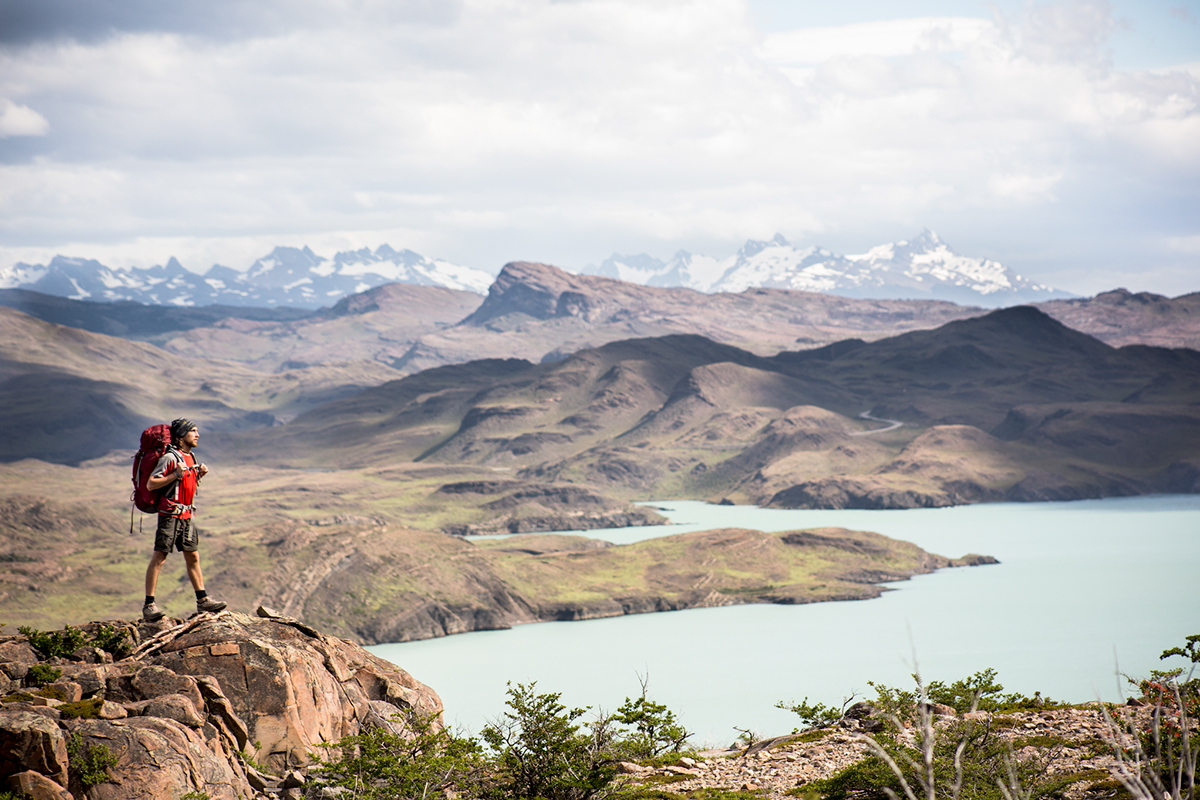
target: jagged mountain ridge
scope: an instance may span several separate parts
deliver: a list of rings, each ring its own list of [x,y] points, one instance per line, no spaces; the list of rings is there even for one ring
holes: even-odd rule
[[[986,313],[982,309],[964,307],[943,301],[861,300],[827,294],[773,289],[752,289],[737,293],[707,294],[684,288],[651,287],[600,276],[576,275],[551,265],[514,261],[503,268],[482,304],[459,324],[424,336],[396,366],[409,372],[471,359],[516,356],[530,360],[558,360],[573,352],[619,340],[678,334],[698,334],[713,340],[764,354],[856,337],[872,339]]]
[[[778,288],[827,293],[860,298],[897,299],[930,298],[993,307],[1071,297],[1069,293],[1028,280],[994,260],[958,255],[931,230],[926,229],[913,239],[881,245],[857,255],[840,255],[822,247],[796,248],[778,233],[771,241],[748,241],[737,253],[723,260],[681,251],[666,263],[645,254],[626,256],[615,254],[597,266],[585,267],[581,272],[657,287],[685,287],[704,292],[741,292],[748,288]]]
[[[242,272],[217,264],[202,275],[186,270],[174,256],[166,264],[143,270],[111,268],[94,259],[57,256],[47,265],[18,264],[0,272],[0,288],[18,288],[66,298],[104,302],[133,301],[155,305],[196,306],[219,304],[238,306],[319,308],[332,305],[343,297],[394,281],[485,294],[494,277],[483,271],[424,256],[407,249],[396,251],[385,243],[372,252],[369,248],[337,253],[331,260],[316,254],[310,248],[278,247]]]
[[[597,266],[589,265],[578,272],[659,288],[688,288],[707,293],[740,292],[752,288],[792,289],[867,299],[936,299],[992,307],[1072,297],[1069,293],[1028,280],[996,261],[959,255],[927,229],[912,240],[881,245],[859,255],[841,255],[820,247],[796,248],[779,234],[769,241],[750,241],[726,260],[680,251],[667,263],[645,254],[626,256],[615,254]],[[217,264],[202,275],[185,270],[176,258],[146,270],[111,268],[96,260],[58,255],[47,265],[19,263],[0,272],[0,288],[25,289],[65,298],[105,302],[132,301],[160,305],[190,306],[211,305],[317,308],[330,305],[343,297],[392,281],[486,294],[493,280],[490,273],[384,245],[339,253],[329,260],[308,248],[278,247],[242,272]]]

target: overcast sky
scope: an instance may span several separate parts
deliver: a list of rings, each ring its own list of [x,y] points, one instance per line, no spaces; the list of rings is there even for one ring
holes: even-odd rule
[[[1200,0],[981,2],[973,0],[696,0],[257,0],[0,0],[0,264],[43,263],[56,253],[92,257],[117,266],[149,266],[174,256],[199,273],[216,261],[241,270],[276,244],[312,246],[319,253],[386,243],[494,272],[508,260],[539,260],[574,269],[618,252],[670,257],[678,248],[719,257],[779,231],[793,242],[852,254],[932,228],[959,253],[996,259],[1035,280],[1086,295],[1118,286],[1176,295],[1200,289]]]

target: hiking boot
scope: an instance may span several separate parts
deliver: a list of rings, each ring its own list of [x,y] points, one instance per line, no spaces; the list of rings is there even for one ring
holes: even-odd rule
[[[209,612],[214,613],[223,610],[227,607],[227,602],[214,600],[212,597],[207,596],[203,599],[197,601],[197,612]]]
[[[157,606],[153,601],[151,603],[144,605],[142,613],[144,621],[151,622],[160,620],[166,615]]]

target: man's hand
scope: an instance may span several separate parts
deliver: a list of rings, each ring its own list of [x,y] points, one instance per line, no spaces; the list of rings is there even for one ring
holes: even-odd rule
[[[197,480],[202,478],[210,471],[204,463],[201,463],[196,467],[197,471]]]
[[[181,462],[176,462],[176,468],[174,474],[177,481],[182,479],[185,474],[185,470]]]

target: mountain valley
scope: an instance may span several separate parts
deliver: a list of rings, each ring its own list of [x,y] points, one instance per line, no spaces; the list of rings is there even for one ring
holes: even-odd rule
[[[925,555],[888,570],[898,544],[880,543],[875,566],[838,557],[816,572],[809,555],[804,579],[775,572],[797,550],[756,532],[734,531],[619,549],[546,533],[488,544],[462,535],[592,529],[662,523],[655,511],[632,501],[673,498],[790,508],[896,508],[1200,491],[1200,353],[1195,352],[1197,294],[1173,299],[1124,292],[990,311],[938,301],[862,300],[776,288],[717,294],[642,286],[520,261],[506,266],[487,296],[433,286],[385,283],[317,311],[89,303],[6,289],[0,307],[0,485],[0,526],[9,542],[0,554],[0,610],[36,624],[133,611],[145,541],[128,536],[129,457],[143,426],[184,414],[200,422],[199,456],[213,467],[201,504],[210,584],[239,605],[266,602],[365,642],[417,638],[541,619],[565,619],[730,602],[799,602],[863,596],[879,591],[863,574],[911,575]],[[754,565],[723,560],[726,545],[775,553]],[[186,601],[186,580],[163,591],[167,602]]]

